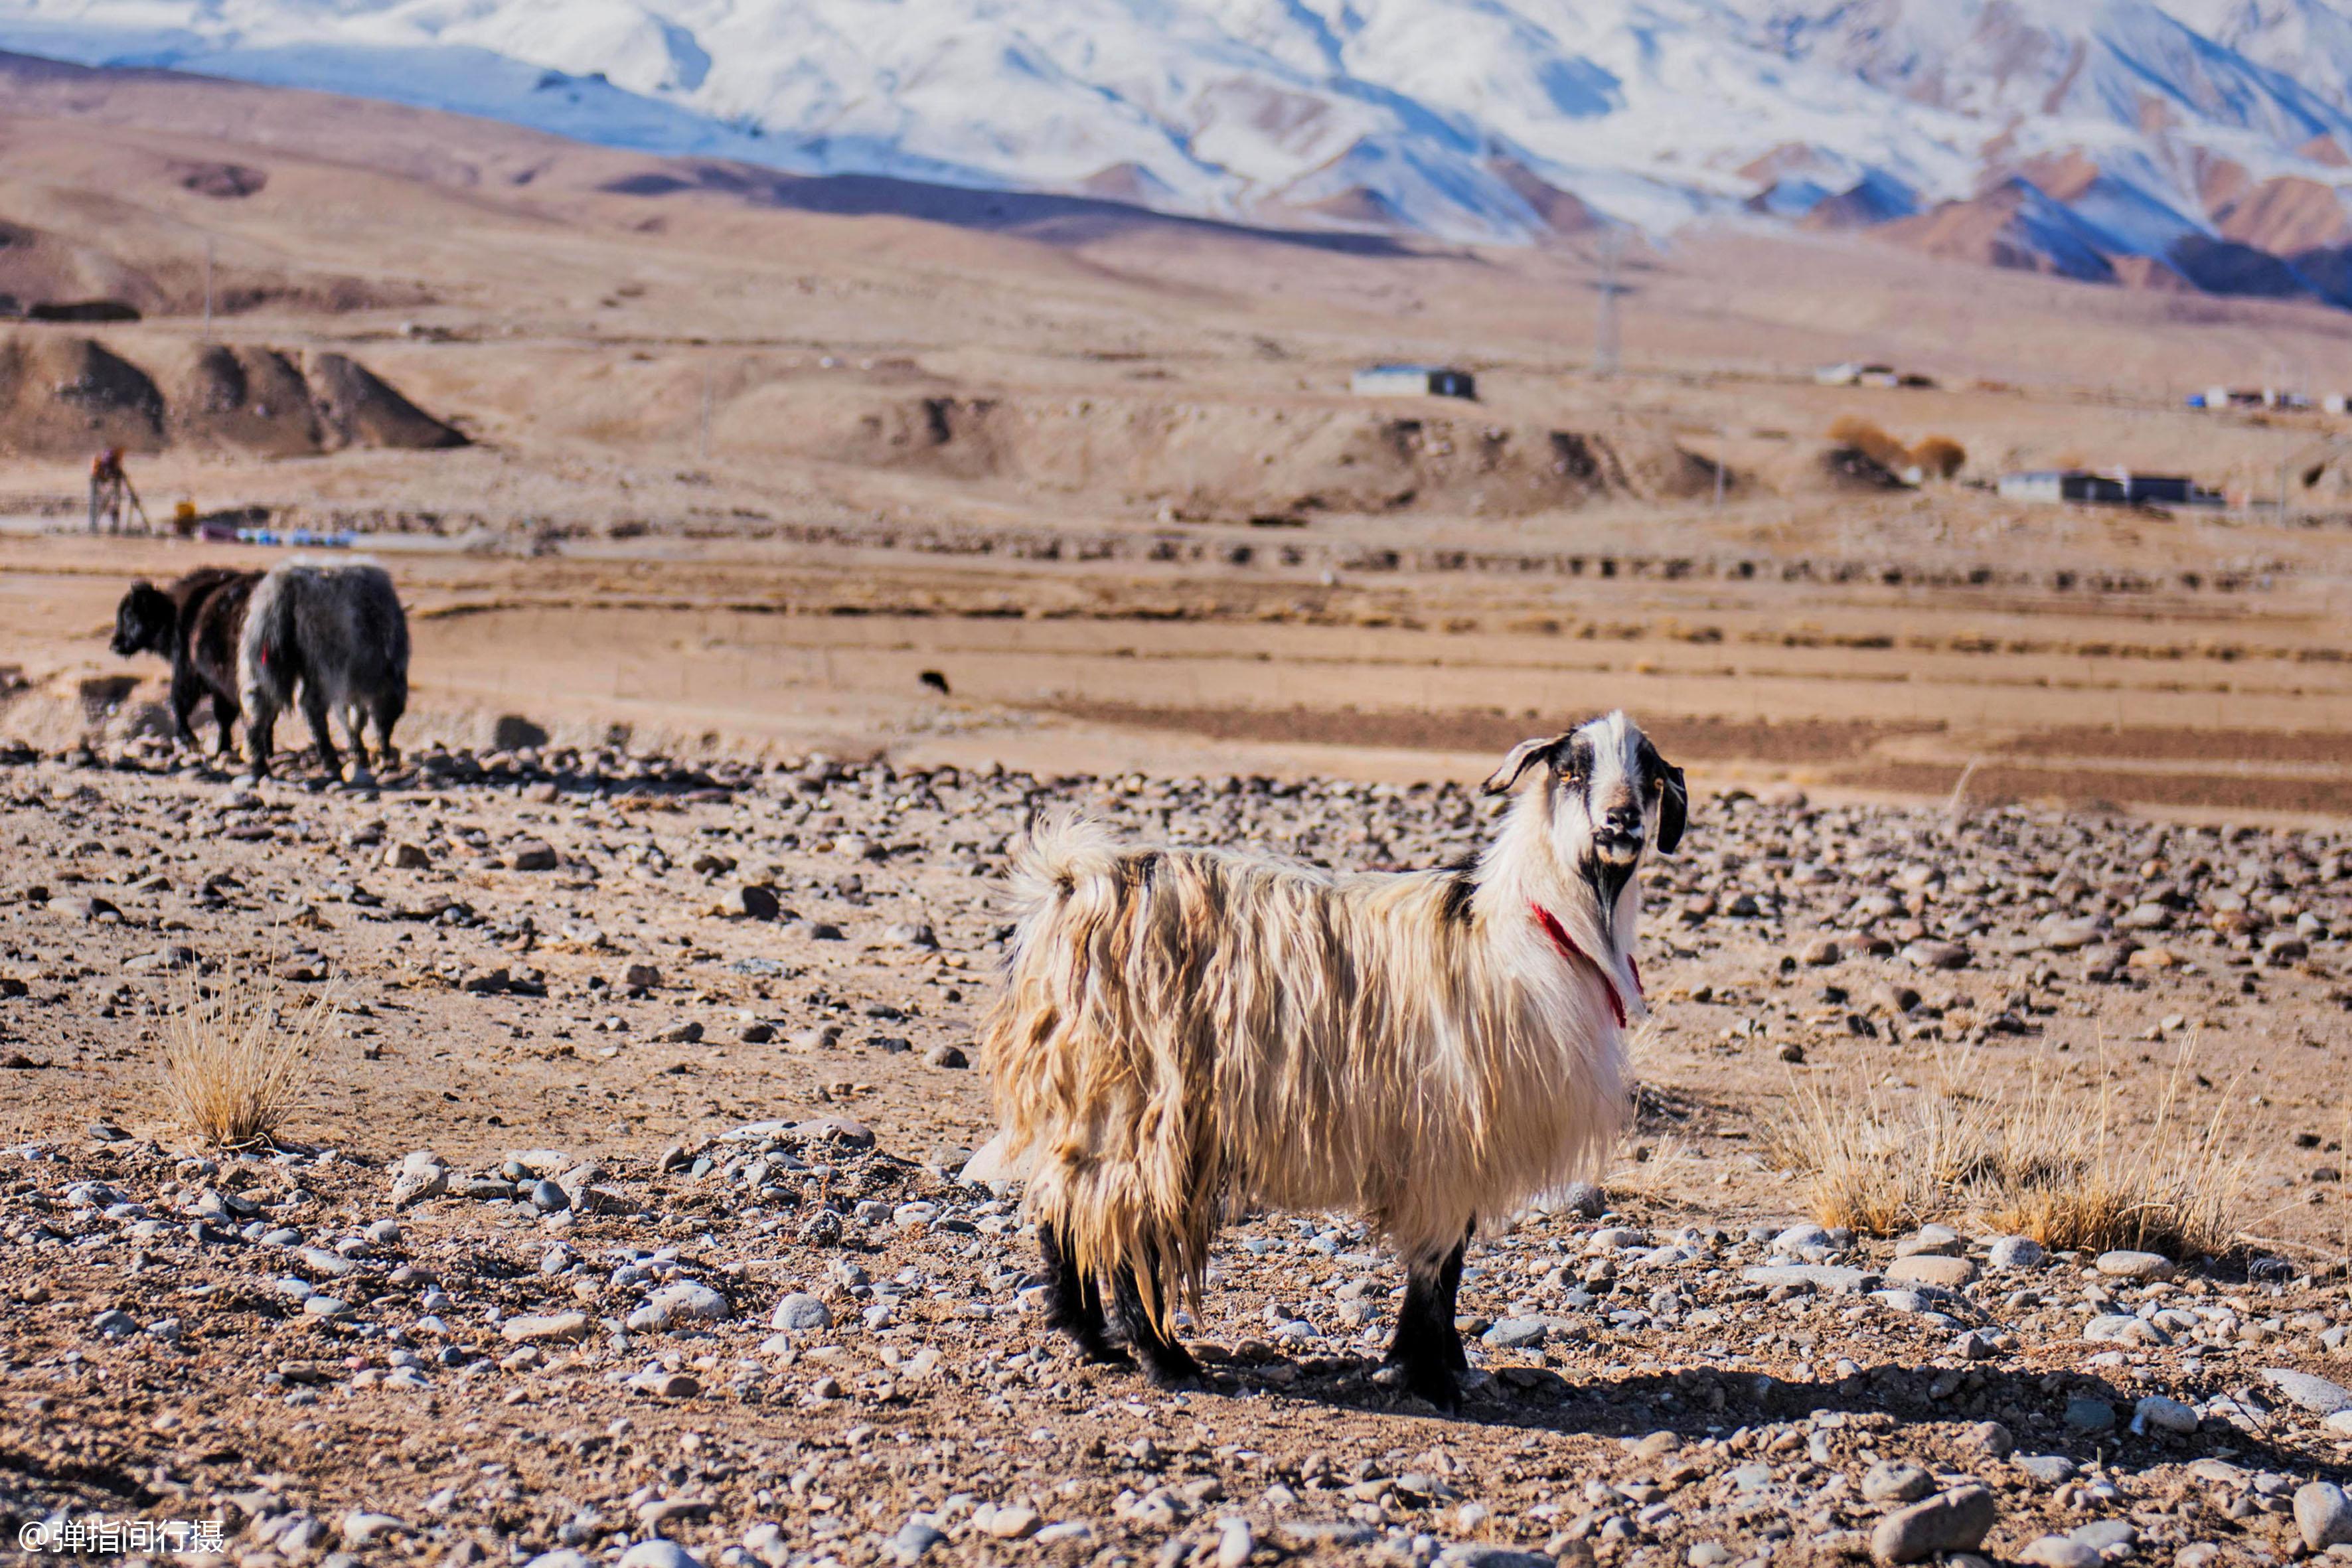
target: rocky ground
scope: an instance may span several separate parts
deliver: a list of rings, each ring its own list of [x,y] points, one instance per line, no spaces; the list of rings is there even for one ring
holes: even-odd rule
[[[242,789],[159,746],[10,755],[0,772],[0,1087],[11,1144],[0,1157],[0,1506],[12,1528],[106,1518],[214,1522],[243,1568],[304,1563],[1243,1563],[1286,1559],[1711,1565],[1958,1551],[2039,1563],[2264,1562],[2352,1549],[2352,1297],[2341,1174],[2347,1074],[2347,837],[2000,810],[1971,815],[1720,795],[1697,806],[1684,855],[1653,866],[1642,1120],[1622,1168],[1481,1237],[1462,1291],[1476,1373],[1458,1419],[1413,1402],[1377,1370],[1401,1279],[1372,1238],[1334,1216],[1258,1216],[1229,1232],[1192,1342],[1213,1386],[1163,1394],[1127,1371],[1079,1367],[1043,1331],[1014,1190],[961,1179],[990,1123],[969,1048],[1003,933],[985,895],[1009,836],[1040,800],[1078,800],[1137,834],[1261,847],[1339,865],[1435,864],[1475,842],[1486,808],[1462,788],[908,771],[814,760],[764,770],[600,752],[424,753],[369,791],[304,778]],[[2244,1167],[2243,1241],[2210,1257],[2045,1251],[1964,1211],[1880,1238],[1807,1224],[1805,1187],[1762,1156],[1773,1108],[1799,1089],[1896,1096],[2031,1084],[2154,1136],[2166,1066],[2193,1049],[2189,1110],[2223,1124]],[[285,1148],[239,1155],[193,1149],[163,1104],[156,1042],[183,990],[264,973],[294,995],[331,985],[344,1007]]]

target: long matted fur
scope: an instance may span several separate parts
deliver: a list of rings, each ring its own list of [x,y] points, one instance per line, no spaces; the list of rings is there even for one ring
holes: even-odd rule
[[[1089,1276],[1132,1268],[1155,1325],[1200,1289],[1215,1230],[1245,1206],[1360,1211],[1412,1263],[1430,1263],[1459,1246],[1468,1226],[1599,1165],[1627,1112],[1624,1022],[1644,1015],[1633,951],[1638,895],[1633,881],[1561,862],[1570,840],[1556,766],[1542,789],[1521,784],[1530,747],[1505,764],[1518,797],[1475,868],[1397,874],[1342,874],[1213,849],[1120,848],[1098,826],[1069,816],[1047,823],[1015,849],[1008,892],[1017,918],[1009,977],[983,1027],[984,1047],[1011,1151],[1034,1162],[1026,1209]],[[1584,728],[1629,760],[1648,742],[1619,714]],[[1544,928],[1538,907],[1553,914],[1581,963]]]
[[[248,762],[257,773],[268,772],[278,713],[299,700],[325,767],[337,772],[340,763],[327,726],[330,714],[340,716],[362,768],[368,763],[362,726],[373,722],[382,752],[393,754],[392,731],[405,710],[410,645],[407,623],[391,578],[380,565],[365,560],[323,563],[298,559],[273,567],[252,591],[240,639],[237,669],[240,701],[246,712]]]

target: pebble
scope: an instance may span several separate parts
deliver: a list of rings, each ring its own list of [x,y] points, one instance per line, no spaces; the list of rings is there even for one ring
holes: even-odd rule
[[[2101,1254],[2094,1264],[2099,1273],[2107,1277],[2137,1280],[2166,1280],[2174,1278],[2176,1268],[2172,1261],[2158,1254],[2138,1251],[2118,1250]]]
[[[1243,1568],[1249,1561],[1256,1547],[1256,1541],[1247,1523],[1239,1520],[1226,1521],[1220,1531],[1215,1562],[1218,1568]]]
[[[1903,957],[1915,967],[1926,970],[1958,970],[1968,967],[1972,960],[1971,951],[1960,943],[1932,940],[1921,940],[1911,943],[1903,950]]]
[[[683,1547],[667,1539],[656,1537],[634,1543],[619,1559],[617,1568],[703,1568],[699,1560]]]
[[[1876,1502],[1911,1502],[1925,1497],[1934,1489],[1933,1481],[1927,1472],[1916,1467],[1881,1460],[1865,1474],[1861,1484],[1862,1496],[1867,1500]]]
[[[1832,1238],[1825,1228],[1818,1225],[1800,1225],[1784,1229],[1772,1239],[1770,1249],[1773,1253],[1800,1254],[1811,1249],[1827,1250],[1832,1248]]]
[[[2074,1478],[2076,1471],[2073,1459],[2058,1455],[2020,1455],[2013,1458],[2012,1462],[2017,1468],[2042,1485],[2055,1487]]]
[[[1991,1267],[1998,1268],[2030,1268],[2038,1266],[2043,1260],[2044,1251],[2040,1244],[2029,1237],[2019,1236],[1997,1237],[1988,1247],[1988,1260]]]
[[[772,1316],[771,1326],[779,1331],[814,1331],[830,1328],[835,1321],[827,1304],[815,1295],[805,1292],[792,1292],[778,1300]]]
[[[1538,1315],[1506,1319],[1494,1324],[1481,1338],[1491,1348],[1507,1350],[1532,1348],[1542,1345],[1549,1331],[1548,1321]]]
[[[2051,1534],[2042,1536],[2028,1543],[2019,1553],[2018,1561],[2033,1568],[2098,1568],[2104,1560],[2097,1550],[2063,1535]]]
[[[553,1213],[570,1209],[571,1196],[561,1184],[551,1179],[541,1179],[533,1183],[528,1190],[528,1199],[533,1207],[543,1213]]]
[[[2088,1434],[2104,1432],[2112,1429],[2117,1421],[2115,1406],[2104,1399],[2078,1395],[2068,1400],[2063,1414],[2064,1424],[2071,1430]]]
[[[2083,1341],[2092,1343],[2116,1343],[2159,1346],[2169,1343],[2169,1337],[2152,1324],[2134,1315],[2123,1314],[2102,1314],[2088,1320],[2082,1332]]]
[[[379,1512],[355,1510],[344,1516],[341,1523],[341,1537],[346,1548],[356,1549],[365,1547],[383,1536],[405,1530],[404,1522],[394,1516]]]
[[[722,1321],[731,1316],[731,1308],[720,1292],[697,1281],[677,1281],[656,1289],[625,1321],[631,1331],[659,1331],[687,1321]]]
[[[1872,1288],[1879,1277],[1864,1269],[1839,1266],[1809,1264],[1751,1266],[1741,1270],[1743,1280],[1769,1287],[1785,1285],[1810,1288],[1834,1294],[1860,1293]]]
[[[1998,1507],[1993,1492],[1981,1486],[1969,1486],[1947,1492],[1885,1516],[1873,1530],[1869,1542],[1873,1560],[1883,1565],[1914,1563],[1937,1552],[1973,1551],[1983,1540],[1998,1520]]]
[[[909,1520],[904,1523],[890,1540],[890,1549],[901,1563],[917,1562],[933,1548],[947,1539],[944,1533],[933,1526],[918,1520]]]
[[[2177,1435],[2191,1435],[2199,1429],[2200,1418],[2196,1410],[2186,1403],[2165,1395],[2153,1394],[2141,1397],[2137,1403],[2131,1430],[2137,1435],[2151,1428]]]
[[[1027,1539],[1037,1532],[1044,1521],[1035,1510],[1021,1506],[1001,1506],[990,1511],[979,1525],[986,1533],[997,1539],[1010,1541]]]

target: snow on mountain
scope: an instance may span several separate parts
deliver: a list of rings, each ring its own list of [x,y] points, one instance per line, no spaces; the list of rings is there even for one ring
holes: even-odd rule
[[[721,154],[806,173],[877,173],[951,184],[1099,195],[1181,213],[1250,222],[1380,227],[1466,241],[1521,241],[1601,218],[1664,232],[1709,215],[1859,227],[1989,201],[1987,219],[1944,224],[2079,277],[2098,271],[2084,255],[2145,257],[2168,268],[2189,242],[2261,246],[2265,234],[2324,235],[2352,179],[2352,16],[2346,0],[0,0],[0,47],[97,64],[142,64],[396,99],[664,153]]]

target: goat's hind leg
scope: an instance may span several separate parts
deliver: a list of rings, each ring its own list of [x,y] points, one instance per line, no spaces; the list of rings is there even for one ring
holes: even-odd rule
[[[1047,1326],[1066,1334],[1074,1342],[1083,1361],[1095,1363],[1123,1363],[1130,1360],[1126,1352],[1109,1342],[1101,1289],[1097,1280],[1079,1268],[1066,1238],[1050,1226],[1040,1226],[1040,1249],[1047,1276]]]
[[[1151,1382],[1161,1387],[1180,1387],[1201,1382],[1201,1366],[1179,1343],[1159,1332],[1147,1308],[1134,1267],[1123,1264],[1116,1272],[1113,1289],[1114,1308],[1121,1331],[1142,1359]],[[1149,1268],[1154,1260],[1147,1254],[1145,1264]]]

